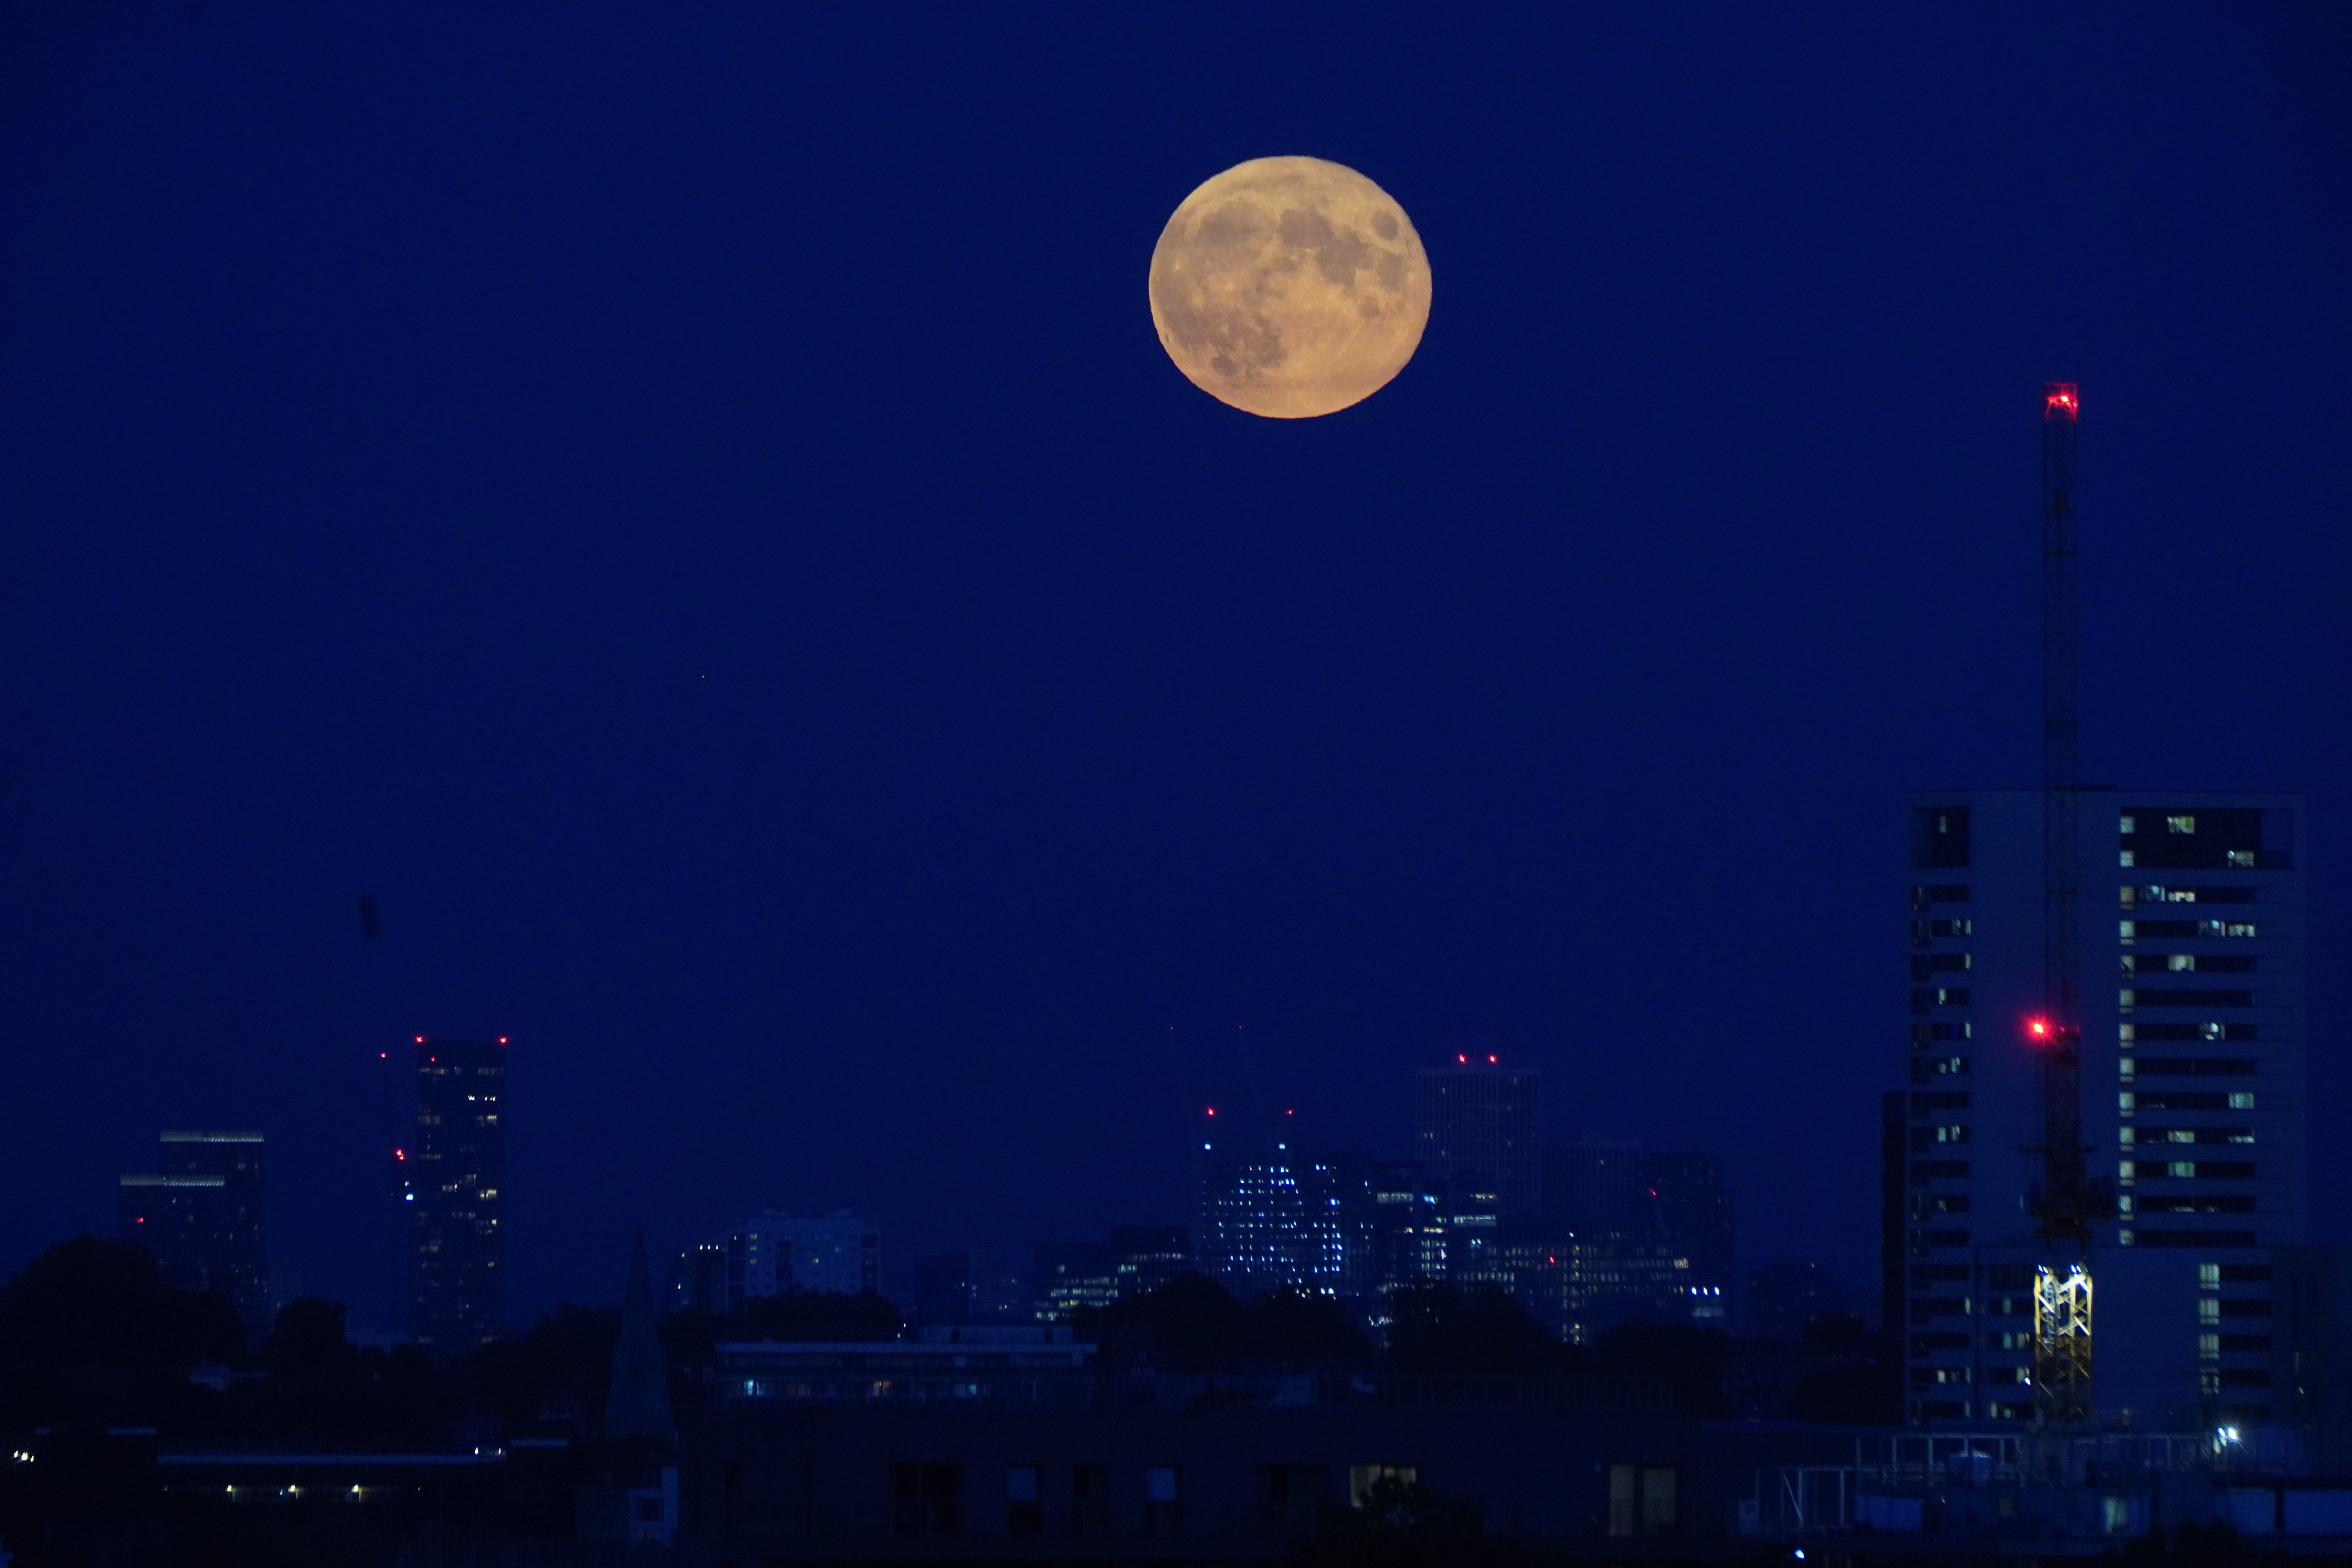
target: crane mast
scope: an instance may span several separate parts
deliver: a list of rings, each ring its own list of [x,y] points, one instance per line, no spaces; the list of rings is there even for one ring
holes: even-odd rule
[[[2045,384],[2042,436],[2042,580],[2043,1011],[2028,1027],[2040,1054],[2042,1176],[2035,1211],[2047,1258],[2036,1272],[2034,1386],[2037,1420],[2045,1426],[2078,1423],[2089,1415],[2092,1295],[2087,1258],[2093,1205],[2081,1125],[2081,868],[2078,695],[2079,629],[2075,483],[2079,404],[2075,384]]]

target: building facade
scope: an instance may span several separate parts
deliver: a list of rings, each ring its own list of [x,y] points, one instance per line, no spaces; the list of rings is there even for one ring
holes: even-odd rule
[[[880,1242],[877,1229],[844,1207],[824,1215],[797,1215],[772,1209],[735,1228],[726,1238],[730,1294],[734,1303],[794,1293],[862,1294],[880,1290]]]
[[[1649,1185],[1667,1236],[1676,1254],[1687,1261],[1690,1321],[1695,1326],[1729,1329],[1736,1279],[1736,1217],[1733,1195],[1719,1163],[1713,1157],[1695,1152],[1651,1152],[1647,1158]]]
[[[1498,1247],[1525,1249],[1544,1244],[1540,1073],[1502,1068],[1491,1055],[1479,1060],[1461,1052],[1453,1066],[1421,1069],[1415,1074],[1413,1158],[1430,1173],[1451,1179],[1461,1173],[1475,1175],[1478,1186],[1493,1193]]]
[[[120,1236],[150,1247],[172,1283],[185,1289],[217,1291],[228,1297],[250,1335],[266,1334],[271,1325],[263,1134],[257,1132],[164,1131],[161,1136],[158,1173],[124,1175],[120,1185]]]
[[[436,1041],[419,1038],[415,1043],[416,1125],[412,1143],[399,1152],[411,1249],[407,1285],[408,1331],[412,1342],[435,1355],[461,1355],[499,1336],[504,1329],[506,1235],[504,1224],[506,1144],[502,1115],[507,1061],[505,1041]]]
[[[1334,1161],[1298,1150],[1283,1131],[1250,1127],[1230,1114],[1221,1121],[1213,1110],[1204,1118],[1197,1168],[1195,1219],[1191,1234],[1196,1267],[1244,1299],[1280,1289],[1338,1295],[1350,1275],[1345,1174]]]
[[[2093,1412],[2101,1418],[2176,1429],[2268,1421],[2273,1415],[2270,1249],[2303,1243],[2305,1030],[2303,802],[2294,795],[2090,790],[2080,792],[2081,1124],[2092,1174],[2114,1209],[2092,1226]],[[2042,1064],[2030,1026],[2044,1012],[2042,795],[2031,791],[1970,791],[1913,796],[1906,1083],[1899,1160],[1903,1310],[1910,1419],[1923,1425],[2032,1419],[2035,1279],[2053,1260],[2027,1211],[2042,1182]]]

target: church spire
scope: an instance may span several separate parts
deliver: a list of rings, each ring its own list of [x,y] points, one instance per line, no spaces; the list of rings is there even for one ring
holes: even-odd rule
[[[642,1231],[635,1239],[624,1300],[621,1329],[615,1347],[604,1414],[604,1436],[612,1440],[647,1436],[667,1439],[676,1435],[668,1394],[666,1362],[659,1339]]]

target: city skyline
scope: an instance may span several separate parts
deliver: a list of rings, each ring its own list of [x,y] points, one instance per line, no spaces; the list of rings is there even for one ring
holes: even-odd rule
[[[113,1225],[111,1186],[165,1126],[262,1127],[278,1170],[272,1245],[336,1300],[379,1294],[383,1249],[346,1222],[383,1190],[376,1053],[411,1036],[518,1040],[511,1302],[522,1314],[609,1289],[611,1232],[642,1223],[662,1256],[762,1205],[856,1207],[914,1257],[1003,1244],[994,1215],[1035,1213],[1047,1239],[1187,1213],[1186,1172],[1138,1152],[1181,1146],[1202,1104],[1296,1106],[1321,1145],[1401,1148],[1397,1076],[1468,1050],[1543,1074],[1556,1132],[1715,1153],[1738,1187],[1758,1256],[1874,1268],[1877,1106],[1904,972],[1906,792],[2036,781],[2035,391],[2063,377],[2084,397],[2084,779],[2309,793],[2313,879],[2336,879],[2352,799],[2341,700],[2343,328],[2334,306],[2345,144],[2326,28],[2303,16],[1689,26],[1647,13],[1333,38],[1286,16],[1245,63],[1108,15],[1065,31],[948,20],[936,56],[877,37],[871,20],[747,18],[726,39],[643,17],[551,33],[513,17],[368,17],[327,34],[173,16],[59,16],[10,53],[7,299],[31,303],[7,368],[11,703],[0,805],[12,1104],[39,1109],[0,1144],[0,1256]],[[1439,280],[1422,346],[1376,397],[1318,421],[1260,421],[1202,396],[1154,341],[1145,276],[1169,212],[1216,169],[1292,152],[1359,169],[1409,212]],[[2339,984],[2346,940],[2315,907],[2311,984]],[[2315,1096],[2352,1093],[2343,1052],[2314,1051]],[[2352,1152],[2315,1148],[2314,1180],[2352,1186]],[[1281,74],[1285,49],[1333,62],[1306,85]]]

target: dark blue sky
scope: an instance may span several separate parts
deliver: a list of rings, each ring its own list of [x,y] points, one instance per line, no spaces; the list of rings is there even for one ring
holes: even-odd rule
[[[414,1032],[511,1035],[515,1305],[613,1295],[631,1225],[665,1247],[759,1204],[860,1205],[901,1265],[922,1251],[1182,1215],[1191,1115],[1213,1093],[1290,1102],[1313,1138],[1400,1142],[1411,1068],[1473,1043],[1547,1073],[1553,1128],[1718,1152],[1739,1194],[1747,1262],[1813,1257],[1863,1279],[1874,1258],[1875,1097],[1902,1058],[1902,790],[2034,781],[2039,384],[2083,384],[2086,770],[2092,778],[2312,792],[2316,1122],[2341,1117],[2347,843],[2352,26],[2337,7],[1571,8],[1447,21],[1428,8],[676,8],[42,5],[0,21],[0,1265],[111,1218],[112,1186],[169,1124],[263,1128],[277,1163],[278,1249],[375,1318],[366,1221],[379,1176],[376,1053]],[[1193,184],[1244,158],[1300,152],[1361,168],[1403,204],[1429,247],[1436,303],[1416,360],[1368,404],[1314,423],[1259,421],[1189,386],[1154,342],[1143,276],[1160,226]],[[2352,1158],[2329,1139],[2317,1179],[2352,1186]]]

